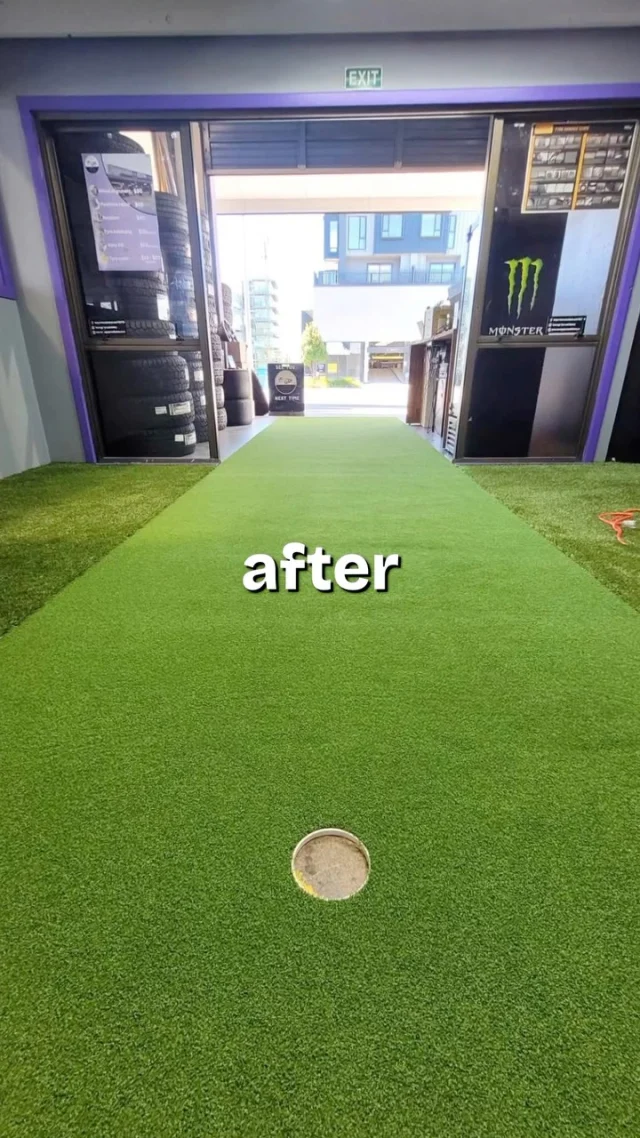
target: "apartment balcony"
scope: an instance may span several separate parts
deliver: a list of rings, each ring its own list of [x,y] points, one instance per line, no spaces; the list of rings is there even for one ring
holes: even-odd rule
[[[251,297],[250,304],[250,312],[257,314],[262,314],[277,313],[279,310],[279,306],[276,300],[259,297],[261,298]]]
[[[384,266],[376,265],[362,272],[336,269],[322,270],[314,274],[314,286],[319,287],[352,286],[386,286],[437,285],[452,286],[462,282],[462,269],[458,264],[451,262],[433,263],[425,269],[414,269],[402,271],[393,266],[385,270]]]

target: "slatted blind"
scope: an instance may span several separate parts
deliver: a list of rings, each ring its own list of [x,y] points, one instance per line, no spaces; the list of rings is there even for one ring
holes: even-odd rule
[[[409,119],[305,120],[224,120],[208,123],[208,168],[211,173],[254,171],[272,172],[301,169],[330,171],[345,170],[389,170],[480,169],[484,168],[489,126],[489,119],[480,115],[447,118]]]

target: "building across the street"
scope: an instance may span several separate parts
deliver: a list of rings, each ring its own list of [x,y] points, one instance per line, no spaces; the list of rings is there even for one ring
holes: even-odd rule
[[[280,353],[278,290],[276,282],[269,278],[254,278],[249,281],[248,288],[251,329],[251,340],[254,368],[262,368],[269,363],[278,361]]]
[[[361,346],[362,365],[360,378],[367,381],[370,370],[407,372],[408,345],[421,337],[425,310],[434,307],[459,290],[463,277],[469,231],[478,221],[478,213],[469,211],[447,212],[364,213],[358,214],[328,213],[324,215],[324,259],[335,262],[334,267],[321,269],[314,276],[314,318],[325,341],[358,342]]]

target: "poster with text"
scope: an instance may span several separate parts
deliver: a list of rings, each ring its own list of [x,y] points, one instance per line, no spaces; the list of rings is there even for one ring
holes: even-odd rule
[[[150,156],[146,154],[107,153],[103,154],[83,154],[82,159],[98,264],[100,271],[163,271],[163,267]]]
[[[304,414],[304,363],[269,363],[268,368],[269,400],[269,410],[271,414]]]
[[[565,212],[588,209],[617,209],[621,206],[635,123],[594,123],[590,124],[536,123],[531,130],[526,179],[522,205],[523,212],[532,213]]]

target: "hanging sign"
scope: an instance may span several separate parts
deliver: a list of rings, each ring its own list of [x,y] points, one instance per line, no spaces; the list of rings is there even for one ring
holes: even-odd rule
[[[286,364],[269,363],[268,368],[268,378],[270,398],[269,411],[273,414],[304,414],[304,363]]]
[[[118,153],[84,153],[82,158],[98,266],[101,271],[163,271],[162,259],[150,156],[143,153],[126,154]]]
[[[626,177],[634,131],[634,123],[595,123],[589,124],[537,123],[532,126],[522,209],[526,213],[567,212],[573,210],[596,209],[616,209],[620,207]]]

